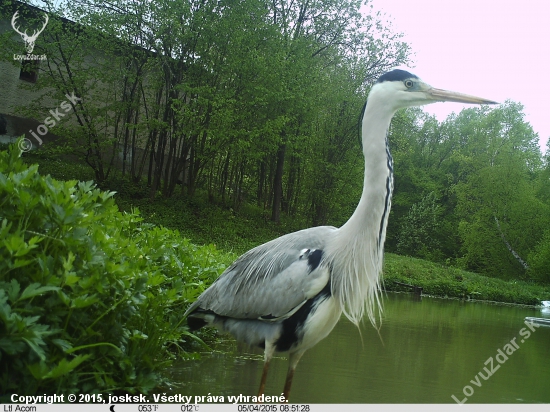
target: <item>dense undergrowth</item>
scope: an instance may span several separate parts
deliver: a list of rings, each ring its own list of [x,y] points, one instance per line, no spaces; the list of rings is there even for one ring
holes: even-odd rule
[[[185,345],[197,337],[188,332],[182,317],[184,310],[221,272],[226,264],[225,257],[212,246],[195,246],[175,231],[145,223],[136,210],[120,212],[113,198],[113,192],[99,190],[92,182],[60,181],[40,173],[37,165],[27,166],[20,158],[18,149],[14,145],[10,151],[0,151],[0,394],[18,393],[27,395],[59,392],[59,388],[74,393],[117,392],[146,393],[164,381],[160,371],[176,356],[186,356]]]
[[[262,208],[244,203],[236,210],[221,203],[216,203],[216,199],[209,199],[207,194],[198,190],[194,197],[190,198],[178,193],[169,198],[158,196],[152,202],[149,197],[149,189],[145,183],[131,183],[117,175],[110,180],[104,183],[102,189],[116,192],[115,200],[121,211],[130,211],[135,208],[139,209],[140,214],[147,222],[177,230],[183,237],[191,239],[194,244],[214,244],[216,248],[229,253],[229,259],[245,252],[251,248],[281,235],[304,228],[305,222],[282,215],[280,224],[269,220],[270,213]],[[84,181],[93,180],[93,172],[87,165],[60,160],[59,155],[41,151],[26,153],[24,159],[29,164],[38,163],[42,175],[50,174],[60,180],[74,179]]]
[[[26,165],[15,147],[10,151],[0,151],[0,393],[21,392],[25,387],[25,394],[54,392],[58,389],[75,392],[147,392],[163,383],[162,369],[177,357],[193,356],[188,351],[198,338],[186,330],[182,316],[185,309],[223,270],[237,255],[252,247],[289,231],[299,229],[302,222],[290,221],[277,225],[269,222],[260,208],[245,206],[237,211],[216,205],[200,194],[190,200],[177,196],[167,200],[150,201],[143,186],[112,181],[109,190],[103,191],[94,186],[85,167],[39,155],[25,155]],[[396,281],[422,287],[424,294],[437,296],[527,304],[538,304],[542,300],[550,300],[550,287],[519,281],[504,281],[417,259],[386,253],[384,286],[387,291],[405,290]],[[75,178],[80,180],[59,181],[49,175],[62,179]]]

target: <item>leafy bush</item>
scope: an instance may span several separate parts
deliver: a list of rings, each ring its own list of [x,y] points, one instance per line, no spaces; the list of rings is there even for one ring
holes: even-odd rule
[[[437,260],[438,252],[438,241],[434,236],[438,231],[440,225],[442,209],[438,203],[438,199],[435,192],[429,192],[418,202],[412,205],[407,214],[401,220],[400,231],[398,236],[397,251],[399,254],[413,256],[431,260]]]
[[[113,199],[114,193],[98,190],[92,182],[60,181],[39,174],[37,165],[26,166],[22,161],[18,147],[14,145],[0,155],[0,393],[29,394],[65,391],[90,393],[117,391],[146,393],[163,381],[158,371],[177,355],[185,356],[185,343],[197,338],[182,325],[184,308],[220,274],[227,259],[211,246],[197,247],[180,237],[178,232],[145,224],[136,210],[121,214]]]
[[[550,229],[547,229],[544,234],[541,240],[530,253],[528,257],[528,261],[529,267],[528,272],[531,277],[541,282],[550,283]]]

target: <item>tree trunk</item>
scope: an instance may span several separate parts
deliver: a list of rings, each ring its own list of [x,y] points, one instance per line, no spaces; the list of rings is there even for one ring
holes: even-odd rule
[[[501,228],[500,223],[497,218],[494,214],[494,219],[501,238],[508,250],[521,265],[526,271],[529,267],[528,264],[523,260],[517,252],[513,249],[511,245],[507,240]]]
[[[274,179],[273,188],[273,194],[272,213],[271,220],[278,223],[280,220],[280,213],[282,200],[283,188],[283,180],[284,162],[286,149],[286,145],[282,144],[279,148],[277,154],[277,161]]]

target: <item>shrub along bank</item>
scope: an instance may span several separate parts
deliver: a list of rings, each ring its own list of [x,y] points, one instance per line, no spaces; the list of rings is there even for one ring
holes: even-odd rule
[[[226,264],[226,257],[210,246],[197,247],[174,231],[145,223],[137,211],[120,212],[113,198],[113,192],[99,190],[92,182],[62,181],[40,174],[37,165],[27,166],[20,158],[20,152],[14,144],[9,151],[0,151],[0,394],[18,393],[28,395],[67,391],[75,393],[117,392],[146,393],[164,381],[160,371],[177,355],[186,357],[185,344],[198,338],[188,332],[182,317],[184,310],[221,272]]]

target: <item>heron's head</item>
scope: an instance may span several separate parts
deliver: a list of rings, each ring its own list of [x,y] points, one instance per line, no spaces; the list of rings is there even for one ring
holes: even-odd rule
[[[380,77],[371,90],[368,98],[381,98],[386,104],[391,105],[393,110],[414,106],[419,106],[437,102],[443,102],[445,101],[478,104],[496,104],[497,102],[482,98],[435,88],[424,82],[415,75],[403,70],[396,69],[386,73]]]

